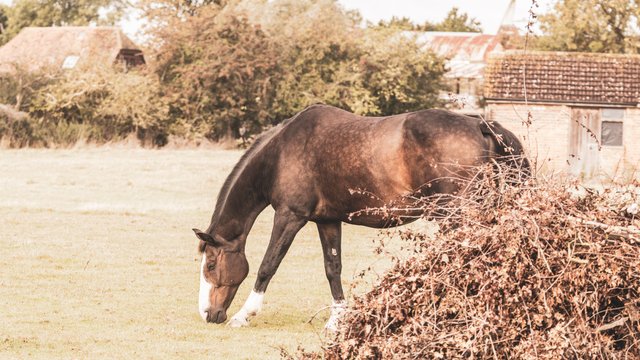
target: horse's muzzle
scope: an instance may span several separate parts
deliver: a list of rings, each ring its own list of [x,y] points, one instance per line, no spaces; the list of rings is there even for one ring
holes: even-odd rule
[[[207,317],[206,321],[209,323],[217,323],[215,324],[223,323],[227,318],[226,311],[222,309],[214,310],[210,309],[206,311],[207,315]]]

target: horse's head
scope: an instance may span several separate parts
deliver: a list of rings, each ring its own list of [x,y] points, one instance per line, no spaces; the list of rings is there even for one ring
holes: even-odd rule
[[[199,249],[202,254],[202,260],[200,274],[199,307],[200,316],[207,322],[222,323],[227,319],[226,311],[231,303],[239,286],[248,274],[249,267],[243,249],[223,240],[218,240],[209,234],[196,229],[193,229],[200,241]]]

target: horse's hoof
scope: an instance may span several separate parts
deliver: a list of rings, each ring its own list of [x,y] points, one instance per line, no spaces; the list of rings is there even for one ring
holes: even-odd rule
[[[231,318],[227,324],[227,326],[234,328],[246,327],[250,324],[249,323],[246,319],[242,318],[237,318],[233,317],[235,318]]]
[[[336,332],[337,330],[337,321],[333,320],[335,319],[330,319],[325,325],[324,329],[328,332]]]

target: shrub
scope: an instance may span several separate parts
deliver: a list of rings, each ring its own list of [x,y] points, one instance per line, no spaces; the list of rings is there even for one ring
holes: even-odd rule
[[[35,94],[52,82],[55,82],[58,73],[46,68],[39,71],[30,71],[18,64],[5,64],[5,70],[7,71],[0,74],[0,104],[9,104],[17,111],[27,111]]]
[[[0,139],[10,147],[14,147],[15,148],[28,146],[39,141],[37,134],[34,133],[34,127],[31,120],[27,114],[16,110],[12,107],[7,105],[0,105]]]
[[[62,74],[57,81],[49,84],[36,94],[29,109],[31,117],[39,121],[48,145],[67,145],[83,140],[99,143],[123,139],[133,133],[143,142],[152,145],[165,145],[167,136],[167,107],[161,100],[159,83],[154,77],[135,72],[123,72],[113,68],[95,68],[74,71]]]

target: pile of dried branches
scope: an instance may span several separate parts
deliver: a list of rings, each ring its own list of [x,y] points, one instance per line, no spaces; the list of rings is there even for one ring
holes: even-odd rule
[[[442,215],[438,236],[431,237],[419,232],[405,231],[402,236],[413,248],[412,255],[397,262],[372,291],[352,301],[334,341],[325,348],[323,358],[366,358],[449,359],[456,358],[581,359],[640,358],[640,223],[637,218],[640,187],[636,184],[609,187],[596,191],[565,182],[537,179],[513,186],[504,180],[505,173],[485,172],[469,184],[464,195],[453,198],[435,213]]]

